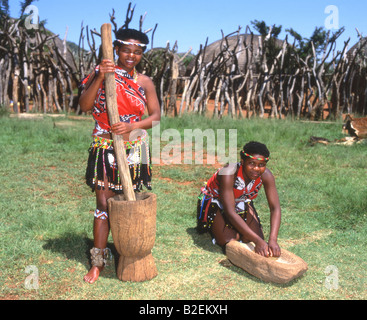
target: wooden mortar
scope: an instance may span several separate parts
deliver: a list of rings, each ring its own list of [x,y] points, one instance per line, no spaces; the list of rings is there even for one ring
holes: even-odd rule
[[[150,280],[157,276],[157,271],[151,251],[155,243],[156,231],[156,195],[151,193],[136,193],[136,201],[125,201],[125,198],[122,194],[108,200],[110,223],[114,244],[120,255],[117,271],[118,278],[123,281],[141,282]]]

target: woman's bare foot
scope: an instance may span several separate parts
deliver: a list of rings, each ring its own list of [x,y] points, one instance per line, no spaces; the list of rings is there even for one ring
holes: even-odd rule
[[[92,267],[89,272],[88,272],[86,276],[84,276],[84,281],[89,283],[92,284],[96,281],[97,281],[98,277],[99,277],[100,273],[103,269],[103,267],[99,267],[93,266]]]

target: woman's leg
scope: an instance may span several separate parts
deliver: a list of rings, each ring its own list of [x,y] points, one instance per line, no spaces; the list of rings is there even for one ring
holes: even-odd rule
[[[95,191],[96,195],[96,202],[97,208],[101,214],[101,217],[94,217],[94,226],[93,230],[94,238],[94,248],[101,250],[103,255],[103,250],[107,247],[107,243],[110,229],[109,221],[107,211],[108,213],[108,207],[107,200],[116,194],[112,191],[107,189],[103,190],[98,190],[97,187]],[[88,273],[84,278],[85,282],[94,283],[98,278],[100,273],[103,269],[104,266],[92,266],[92,267]],[[109,184],[105,182],[105,187]]]
[[[217,244],[223,247],[229,242],[232,240],[237,240],[241,239],[239,234],[236,230],[226,226],[226,223],[219,209],[218,210],[212,224],[211,228],[211,232],[215,239]]]
[[[222,246],[222,247],[232,240],[241,240],[246,243],[251,242],[240,235],[234,228],[228,227],[219,209],[213,221],[212,228],[211,226],[211,231],[218,245]],[[246,223],[252,231],[256,233],[260,237],[264,240],[264,237],[261,224],[255,209],[254,209],[252,205],[248,205],[246,219]]]

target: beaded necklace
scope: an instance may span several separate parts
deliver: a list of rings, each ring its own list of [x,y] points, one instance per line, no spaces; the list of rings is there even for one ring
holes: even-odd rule
[[[137,73],[135,66],[134,68],[129,74],[133,79],[135,83],[137,83],[138,77],[138,71]]]

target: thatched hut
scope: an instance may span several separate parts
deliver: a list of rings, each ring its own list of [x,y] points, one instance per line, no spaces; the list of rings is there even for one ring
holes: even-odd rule
[[[367,37],[365,37],[359,40],[355,45],[351,47],[347,53],[347,55],[349,59],[353,58],[356,53],[361,57],[367,58]]]
[[[216,63],[220,63],[219,55],[223,55],[223,60],[220,62],[225,62],[226,67],[230,67],[234,64],[237,64],[236,58],[238,62],[238,66],[241,71],[245,71],[249,66],[249,62],[251,62],[252,66],[258,67],[262,53],[262,49],[265,41],[261,35],[247,34],[238,34],[236,35],[228,36],[216,41],[202,49],[204,54],[203,63],[205,65],[212,61],[216,61]],[[270,38],[276,48],[281,48],[283,41],[278,39]],[[186,75],[189,75],[197,62],[197,60],[193,59],[187,69]],[[254,70],[256,73],[256,68]]]

